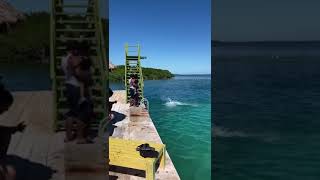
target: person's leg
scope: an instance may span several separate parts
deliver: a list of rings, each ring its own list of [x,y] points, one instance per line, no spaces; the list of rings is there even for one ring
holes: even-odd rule
[[[86,124],[81,120],[77,120],[77,143],[86,143],[85,135],[84,132],[85,127],[86,129]]]
[[[77,123],[77,144],[83,144],[92,143],[92,141],[88,136],[89,124],[88,124],[82,120],[78,120]]]
[[[138,107],[139,105],[139,93],[137,91],[134,98],[135,100],[135,106]]]
[[[86,88],[83,82],[80,82],[80,97],[79,104],[83,103],[86,99],[85,96],[86,98]]]
[[[16,171],[14,167],[13,166],[2,163],[0,165],[0,180],[16,180]]]
[[[16,180],[16,170],[14,169],[15,168],[9,165],[8,164],[6,168],[7,168],[6,180]]]
[[[0,149],[0,158],[2,158],[6,156],[7,155],[7,151],[9,147],[11,139],[11,137],[12,135],[8,133],[7,134],[1,133],[0,142],[1,143],[0,146],[1,146]]]
[[[70,141],[74,139],[73,132],[72,134],[73,123],[75,122],[73,117],[67,117],[66,121],[65,119],[66,134],[65,142],[66,142]]]
[[[73,125],[76,120],[77,115],[79,111],[79,105],[78,105],[80,97],[80,88],[72,85],[67,84],[66,86],[67,94],[67,99],[69,106],[69,111],[67,115],[67,117],[65,121],[66,133],[66,141],[69,141],[73,139],[73,132],[72,134]]]
[[[77,124],[79,124],[79,127],[77,128],[78,134],[77,139],[77,143],[90,143],[91,141],[92,140],[88,139],[88,134],[90,126],[90,122],[92,117],[93,110],[93,106],[89,98],[85,103],[81,105],[79,113],[79,120]]]
[[[130,88],[129,93],[130,91],[130,101],[129,99],[130,103],[130,106],[133,106],[135,104],[134,101],[134,92],[135,94],[134,89]]]
[[[133,98],[134,94],[134,89],[130,88],[129,90],[130,94],[130,97]]]

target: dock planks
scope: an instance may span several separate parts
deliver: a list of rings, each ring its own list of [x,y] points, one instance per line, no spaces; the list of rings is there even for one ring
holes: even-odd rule
[[[143,140],[150,141],[158,143],[163,143],[148,113],[143,110],[139,116],[132,115],[132,108],[131,111],[129,105],[125,103],[125,91],[115,91],[113,96],[109,100],[117,100],[117,103],[113,105],[112,111],[119,115],[117,116],[123,115],[124,119],[116,117],[116,122],[112,124],[115,128],[111,136],[119,138],[137,140]],[[169,155],[168,151],[166,154],[166,161],[165,170],[158,168],[156,175],[156,179],[162,180],[179,180],[180,178]],[[115,172],[110,172],[111,176],[115,176],[119,179],[128,180],[141,180],[146,178],[141,177]]]
[[[0,116],[0,125],[14,126],[23,121],[27,126],[23,133],[17,133],[12,136],[8,151],[8,155],[15,157],[15,162],[20,165],[26,172],[17,171],[24,174],[26,179],[34,179],[36,178],[58,180],[62,180],[63,176],[63,172],[60,165],[63,164],[63,144],[62,145],[63,139],[62,133],[55,133],[52,128],[53,127],[52,110],[52,96],[50,91],[39,91],[35,92],[14,92],[14,102],[10,109],[7,112]],[[41,176],[35,175],[41,171],[42,172]]]

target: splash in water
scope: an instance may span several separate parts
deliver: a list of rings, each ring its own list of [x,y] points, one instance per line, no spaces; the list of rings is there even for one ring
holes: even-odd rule
[[[170,99],[172,98],[167,98],[167,102],[164,104],[169,107],[182,106],[198,106],[194,104],[185,103],[178,101]]]

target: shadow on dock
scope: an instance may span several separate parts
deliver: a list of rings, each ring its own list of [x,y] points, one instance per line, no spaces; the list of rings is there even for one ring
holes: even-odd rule
[[[109,180],[118,180],[120,178],[118,176],[110,175],[109,176]]]
[[[15,155],[8,155],[5,160],[8,164],[12,165],[15,169],[17,174],[17,176],[16,180],[47,180],[51,179],[53,174],[57,172],[57,171],[52,169],[52,168],[46,166],[35,162],[31,162],[31,161],[17,156]]]
[[[115,111],[112,111],[112,113],[114,116],[115,117],[111,120],[110,125],[108,131],[108,133],[109,131],[111,136],[114,132],[114,130],[117,126],[113,124],[117,124],[116,123],[121,121],[125,119],[126,117],[127,116],[123,114]]]
[[[113,172],[118,173],[134,176],[145,178],[146,176],[146,172],[143,170],[141,170],[129,168],[124,167],[116,166],[111,165],[109,168],[109,170]],[[159,160],[161,159],[159,158],[160,159],[156,162],[155,167],[156,171],[159,168],[160,164]],[[112,180],[112,179],[113,178],[109,179]]]
[[[122,167],[116,166],[112,166],[111,164],[110,169],[110,171],[119,173],[124,174],[135,176],[141,177],[145,177],[146,176],[145,171],[141,170],[134,169]]]

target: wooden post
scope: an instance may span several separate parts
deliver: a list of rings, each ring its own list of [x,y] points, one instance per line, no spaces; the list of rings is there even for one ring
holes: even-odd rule
[[[106,177],[107,175],[106,180],[109,180],[109,175],[110,177],[109,172],[109,167],[110,169],[109,165],[110,161],[109,156],[109,136],[110,134],[108,130],[107,132],[106,147],[105,146],[106,150],[105,154],[106,156]]]
[[[150,161],[145,165],[147,166],[146,169],[146,180],[155,180],[155,160],[154,162]]]

